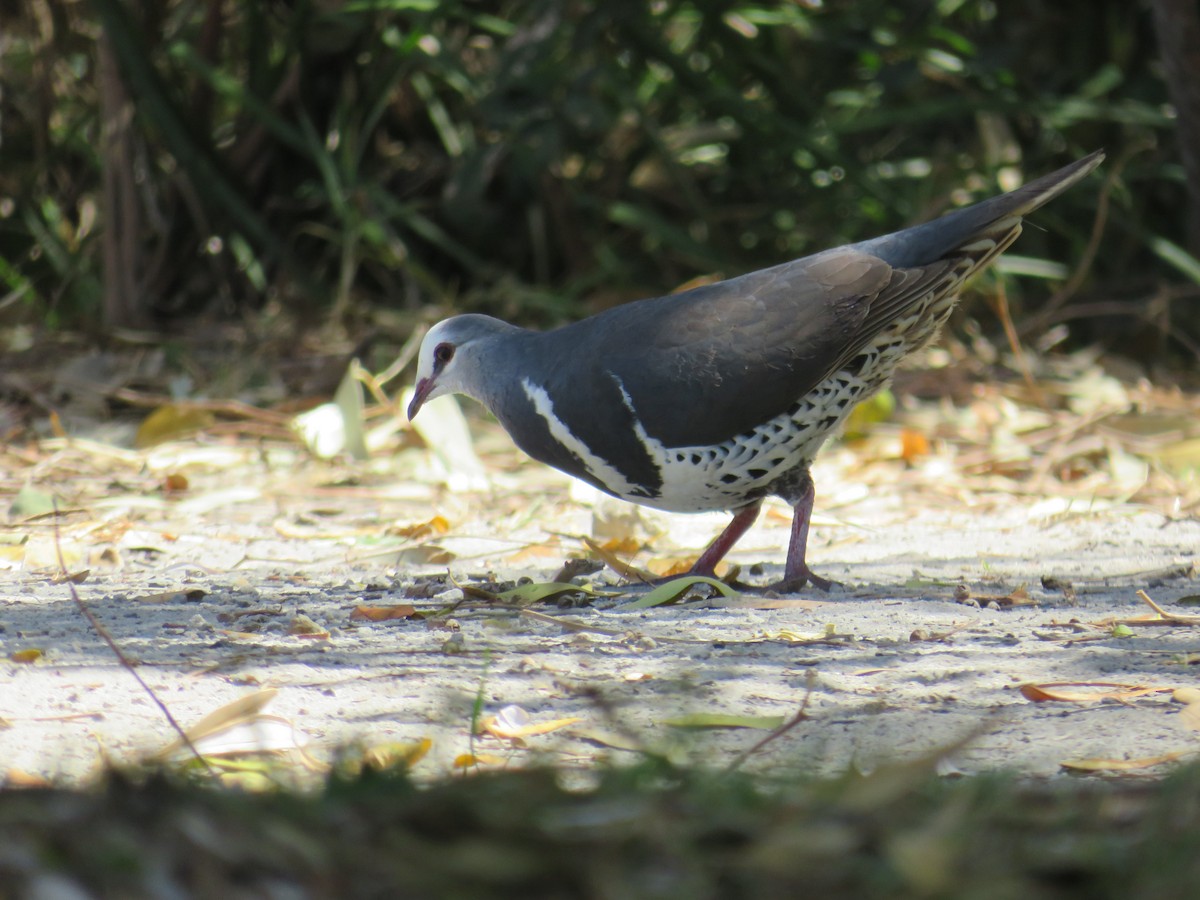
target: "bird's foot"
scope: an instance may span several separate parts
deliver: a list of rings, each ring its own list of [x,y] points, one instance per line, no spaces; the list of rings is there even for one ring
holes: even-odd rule
[[[805,565],[800,572],[788,574],[778,582],[767,586],[764,590],[769,590],[779,594],[796,593],[809,584],[821,591],[828,593],[835,587],[840,586],[839,582],[829,580],[815,574]]]

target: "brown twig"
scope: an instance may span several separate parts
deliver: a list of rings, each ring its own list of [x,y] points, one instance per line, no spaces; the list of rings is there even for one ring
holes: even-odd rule
[[[183,410],[193,410],[227,415],[235,417],[256,420],[279,426],[287,426],[293,418],[290,414],[264,409],[236,400],[178,400],[165,395],[150,394],[136,391],[128,388],[118,388],[109,393],[113,398],[134,406],[155,407],[170,405]]]
[[[810,672],[806,692],[802,702],[801,707],[793,717],[734,758],[724,771],[728,774],[736,771],[746,760],[766,746],[796,727],[801,723],[810,719],[807,710],[815,686],[815,675]]]
[[[185,731],[155,692],[140,675],[133,664],[126,656],[99,620],[84,602],[69,577],[62,549],[60,528],[56,517],[55,522],[55,546],[59,567],[74,603],[93,631],[103,640],[120,663],[133,677],[159,709],[172,728],[178,735],[180,740],[206,769],[211,776],[216,777],[217,773],[194,745]]]
[[[1021,345],[1017,330],[1013,322],[1006,292],[1002,279],[998,283],[994,301],[995,311],[1000,320],[1014,358],[1035,403],[1043,410],[1049,410],[1044,394],[1034,377],[1027,358]]]

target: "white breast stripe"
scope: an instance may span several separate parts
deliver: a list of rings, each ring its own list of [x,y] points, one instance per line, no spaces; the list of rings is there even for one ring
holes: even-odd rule
[[[572,434],[564,423],[555,415],[552,402],[545,390],[526,379],[522,379],[523,390],[537,412],[546,423],[552,437],[577,457],[592,476],[617,495],[631,497],[644,493],[628,481],[624,475],[605,460],[597,456],[581,441]]]

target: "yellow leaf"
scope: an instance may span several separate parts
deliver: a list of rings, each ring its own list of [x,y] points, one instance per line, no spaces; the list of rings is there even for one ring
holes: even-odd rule
[[[409,769],[426,756],[432,746],[432,741],[428,736],[412,742],[392,742],[369,747],[362,754],[362,764],[378,771],[384,771],[400,769]]]
[[[857,440],[867,435],[875,425],[890,418],[895,409],[896,403],[895,398],[890,390],[884,390],[856,406],[847,417],[844,433],[847,440]]]
[[[567,717],[539,723],[531,720],[527,712],[519,706],[511,705],[501,710],[496,716],[489,717],[481,723],[481,730],[496,737],[511,740],[517,740],[526,737],[550,733],[580,721],[581,717]]]
[[[1080,771],[1127,771],[1148,768],[1174,761],[1196,752],[1192,750],[1181,750],[1163,754],[1159,756],[1129,760],[1115,759],[1089,758],[1063,761],[1059,764],[1063,768]]]
[[[44,656],[43,651],[36,648],[29,648],[12,652],[9,656],[11,661],[19,663],[32,663],[38,661]]]
[[[156,409],[143,420],[136,433],[134,442],[137,449],[145,449],[192,433],[211,425],[215,419],[210,412],[192,407],[167,404]]]
[[[462,769],[485,765],[500,765],[504,763],[504,758],[495,755],[482,753],[478,754],[466,754],[461,754],[454,759],[452,767]]]
[[[613,537],[606,541],[600,546],[609,553],[630,555],[638,553],[642,549],[643,543],[631,535],[623,537]]]
[[[417,540],[433,536],[446,534],[450,528],[448,520],[439,515],[423,522],[406,525],[393,525],[388,529],[387,533],[410,539]]]

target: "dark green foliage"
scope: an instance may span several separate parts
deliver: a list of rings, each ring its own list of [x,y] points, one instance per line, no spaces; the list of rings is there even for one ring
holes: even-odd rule
[[[416,309],[427,304],[480,309],[546,324],[715,273],[730,275],[914,222],[998,191],[996,172],[1010,165],[1031,177],[1103,145],[1118,177],[1096,274],[1115,297],[1142,295],[1164,281],[1200,278],[1183,243],[1182,179],[1148,16],[1139,4],[1063,0],[813,3],[619,2],[374,0],[346,3],[33,2],[13,19],[3,57],[5,166],[0,170],[0,280],[39,313],[128,320],[281,301],[344,313],[358,300]],[[1044,210],[1016,252],[1072,265],[1083,256],[1101,187],[1094,181]],[[105,142],[101,122],[131,100],[135,112],[121,144]],[[96,37],[104,33],[124,82],[104,81]],[[134,309],[121,311],[115,292],[137,295]]]
[[[1200,823],[1200,782],[1193,768],[1162,782],[1028,784],[1001,776],[939,782],[922,766],[888,769],[831,783],[768,784],[745,777],[680,771],[649,762],[632,770],[591,773],[587,790],[562,786],[582,774],[549,769],[477,775],[419,788],[403,779],[372,775],[333,784],[322,793],[254,795],[176,785],[157,777],[142,785],[117,778],[93,793],[38,790],[0,792],[0,893],[4,896],[245,896],[459,898],[708,898],[883,897],[1167,900],[1194,896],[1200,865],[1194,838]]]

